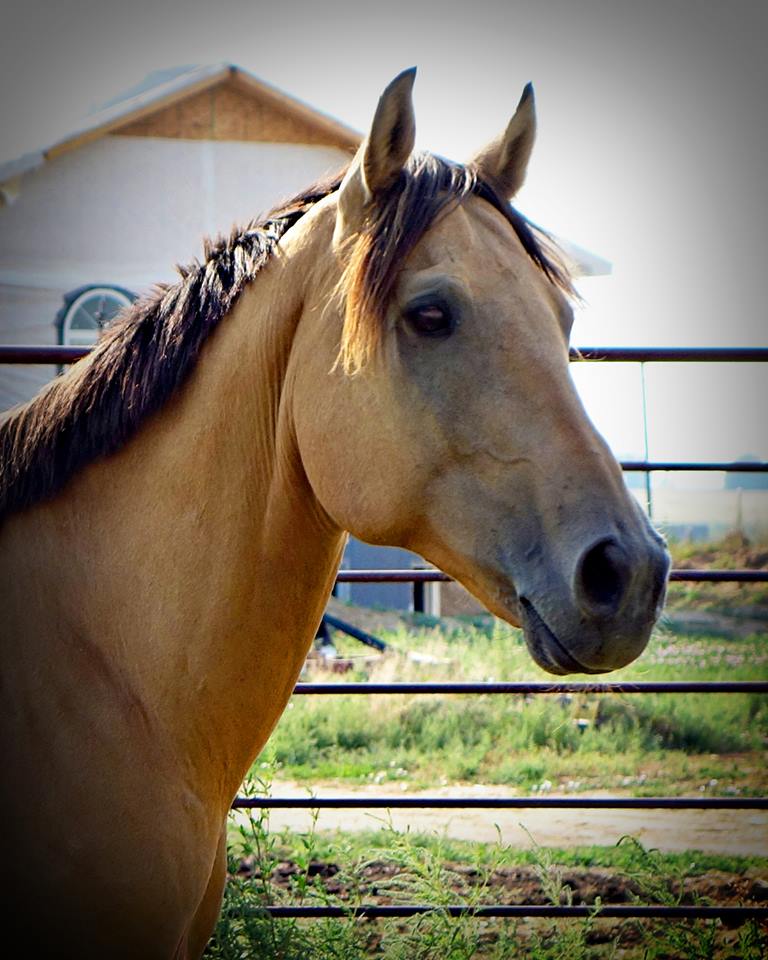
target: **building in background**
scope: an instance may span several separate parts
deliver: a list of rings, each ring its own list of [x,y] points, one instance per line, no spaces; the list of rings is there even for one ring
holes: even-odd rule
[[[0,166],[0,342],[44,344],[59,342],[87,344],[121,306],[159,281],[173,281],[175,264],[187,262],[202,254],[202,240],[262,214],[324,174],[334,172],[348,162],[361,139],[357,132],[234,66],[223,64],[156,72],[88,118],[79,129],[43,149]],[[17,367],[2,370],[0,410],[27,399],[57,371],[52,367]]]

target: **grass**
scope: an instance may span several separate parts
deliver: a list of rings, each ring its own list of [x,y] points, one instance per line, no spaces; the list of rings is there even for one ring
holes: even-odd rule
[[[331,781],[349,784],[398,784],[401,790],[474,781],[510,786],[527,793],[543,787],[573,792],[618,788],[638,795],[704,790],[716,794],[761,792],[767,787],[761,754],[768,739],[768,701],[759,695],[632,695],[520,696],[362,696],[294,697],[257,764],[274,763],[280,778],[311,784]],[[468,626],[446,632],[435,628],[386,634],[393,652],[345,676],[356,681],[542,679],[546,676],[532,664],[519,631],[497,624],[488,627]],[[768,644],[762,635],[728,639],[677,635],[665,630],[656,633],[641,661],[611,675],[611,679],[639,680],[718,679],[764,680],[768,674]],[[425,677],[425,666],[408,658],[414,652],[433,661]],[[325,672],[313,678],[328,680]]]
[[[695,610],[726,614],[730,616],[768,621],[768,583],[710,583],[677,581],[670,584],[668,588],[666,607],[668,614],[673,615],[679,611]],[[674,567],[691,569],[704,568],[735,569],[740,568],[768,569],[768,543],[752,543],[742,534],[734,532],[717,542],[707,543],[681,541],[669,543]]]
[[[326,958],[404,960],[584,960],[588,958],[754,960],[768,955],[767,930],[752,922],[730,930],[717,921],[612,921],[599,917],[599,897],[593,915],[582,921],[452,919],[441,908],[450,903],[477,904],[499,900],[498,873],[515,869],[536,877],[548,903],[569,902],[574,895],[567,871],[603,869],[626,879],[638,901],[673,904],[703,897],[690,887],[695,878],[768,876],[768,858],[648,851],[630,837],[606,846],[522,849],[384,829],[362,833],[320,833],[315,827],[300,834],[270,832],[267,810],[233,816],[230,837],[230,874],[222,916],[206,956],[214,960]],[[381,793],[471,782],[504,785],[519,793],[608,791],[641,795],[745,795],[766,793],[765,747],[768,742],[768,704],[765,697],[744,695],[504,696],[294,696],[254,770],[244,789],[265,792],[273,776],[312,786],[322,783],[381,785]],[[714,627],[710,634],[672,627],[680,611],[694,610],[768,621],[768,589],[762,585],[671,585],[668,623],[657,631],[640,661],[610,676],[612,680],[765,680],[768,675],[768,638],[763,630],[747,636]],[[423,617],[414,626],[382,634],[392,652],[376,660],[367,659],[343,679],[359,681],[546,679],[531,662],[520,633],[485,615],[447,623]],[[427,903],[436,911],[409,921],[363,921],[350,918],[271,921],[262,907],[277,903],[360,905],[375,894],[380,901]],[[676,566],[765,566],[768,558],[750,554],[748,543],[706,546],[673,545]],[[342,652],[352,657],[361,651],[352,641],[336,638]],[[328,673],[310,669],[303,679],[328,681]]]
[[[525,866],[548,904],[571,903],[574,897],[569,867],[609,867],[623,877],[630,900],[674,905],[692,900],[686,879],[712,870],[741,875],[756,869],[768,873],[768,859],[692,854],[660,854],[627,837],[611,847],[579,847],[566,850],[545,849],[534,844],[529,850],[451,840],[441,836],[414,836],[387,828],[364,836],[347,834],[321,835],[313,828],[302,834],[271,834],[267,811],[251,811],[233,824],[230,848],[230,875],[222,915],[207,954],[210,960],[329,958],[353,960],[376,957],[386,960],[469,960],[474,957],[492,960],[582,960],[622,956],[629,960],[673,958],[732,958],[760,960],[768,949],[767,933],[752,921],[730,931],[717,921],[613,921],[600,918],[600,897],[592,898],[593,914],[582,920],[527,920],[519,922],[448,916],[443,907],[459,903],[471,909],[484,903],[509,902],[493,879],[511,868]],[[272,920],[262,908],[279,903],[356,907],[370,901],[430,904],[435,912],[405,921],[365,921],[348,917],[304,920]],[[269,792],[269,780],[246,785],[246,792]]]

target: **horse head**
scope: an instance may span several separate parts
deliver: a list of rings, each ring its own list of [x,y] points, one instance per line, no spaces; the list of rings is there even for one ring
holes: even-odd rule
[[[534,661],[551,673],[602,673],[629,663],[643,651],[663,602],[669,559],[661,539],[625,487],[619,465],[588,418],[569,375],[569,336],[573,318],[570,281],[543,238],[508,202],[523,182],[535,134],[534,93],[528,86],[505,132],[466,165],[451,164],[428,154],[414,154],[413,71],[405,71],[384,90],[368,134],[338,189],[316,213],[326,217],[336,270],[322,272],[328,293],[299,326],[293,359],[295,437],[302,466],[321,507],[330,521],[366,541],[413,549],[459,580],[496,615],[523,628]]]

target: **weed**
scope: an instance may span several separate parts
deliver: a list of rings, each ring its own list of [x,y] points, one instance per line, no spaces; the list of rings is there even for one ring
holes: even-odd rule
[[[684,958],[688,960],[708,960],[722,954],[718,953],[723,926],[716,920],[696,919],[680,923],[666,921],[634,922],[643,945],[643,960],[666,960],[670,958]],[[628,845],[632,852],[633,867],[628,871],[640,888],[640,893],[634,897],[635,902],[650,901],[664,905],[677,906],[683,902],[686,888],[685,881],[687,871],[681,862],[672,868],[657,850],[647,850],[634,838],[626,837],[618,842]],[[740,960],[760,960],[764,957],[768,942],[755,921],[750,921],[738,931],[741,944]],[[692,904],[706,904],[702,898],[693,895]]]
[[[768,735],[768,700],[755,695],[696,695],[589,695],[556,697],[488,696],[370,696],[296,697],[282,717],[259,762],[275,761],[280,776],[313,784],[333,779],[361,783],[395,779],[417,786],[470,780],[513,785],[526,792],[546,779],[566,790],[569,782],[581,781],[584,789],[615,788],[621,779],[645,773],[662,792],[692,791],[715,778],[719,790],[762,788],[737,770],[722,766],[703,780],[697,770],[715,754],[758,754]],[[435,657],[428,679],[472,680],[503,677],[511,680],[541,678],[514,630],[497,627],[492,634],[469,627],[451,632],[398,633],[387,637],[395,652],[355,673],[355,680],[387,681],[424,679],[424,666],[396,652],[404,647]],[[764,679],[768,670],[768,649],[763,636],[734,639],[678,636],[663,631],[655,635],[641,662],[617,672],[616,679],[632,680],[719,679]],[[632,789],[647,792],[639,780]]]
[[[595,899],[589,917],[577,920],[514,922],[479,918],[471,912],[483,903],[498,902],[499,890],[490,883],[494,875],[516,863],[532,865],[547,903],[572,904],[574,893],[564,873],[569,865],[609,864],[619,869],[633,886],[635,901],[676,905],[684,900],[685,878],[707,869],[744,870],[747,865],[764,861],[685,854],[666,854],[646,849],[633,838],[624,838],[614,847],[556,851],[539,846],[531,836],[531,849],[520,851],[497,844],[463,844],[440,835],[418,836],[395,830],[387,819],[382,829],[366,837],[324,836],[317,831],[315,819],[306,833],[274,835],[269,833],[269,818],[265,809],[233,814],[228,881],[222,915],[206,955],[211,960],[297,960],[311,957],[320,960],[472,960],[609,960],[620,949],[634,960],[701,960],[719,957],[761,960],[768,944],[757,923],[746,924],[735,931],[725,931],[717,921],[627,921],[615,924],[600,919],[601,899]],[[367,921],[354,918],[354,908],[372,900],[393,903],[423,903],[432,910],[407,921]],[[263,908],[277,903],[342,905],[351,911],[344,917],[304,921],[271,918]],[[267,768],[259,781],[245,784],[246,795],[267,794],[273,770]],[[333,856],[332,884],[318,867],[324,857]],[[445,907],[456,904],[468,907],[466,915],[452,918]],[[275,880],[286,869],[285,857],[291,862],[287,883]]]

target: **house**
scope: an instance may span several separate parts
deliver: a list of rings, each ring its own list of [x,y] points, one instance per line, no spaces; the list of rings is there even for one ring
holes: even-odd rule
[[[345,166],[361,141],[361,134],[232,64],[160,70],[104,106],[77,129],[36,152],[0,164],[0,344],[90,344],[119,309],[160,281],[173,281],[175,264],[188,262],[201,254],[203,237],[230,230],[231,224],[255,218],[321,176]],[[0,371],[0,411],[26,400],[58,372],[54,366],[1,366]],[[408,567],[421,560],[405,551],[385,551],[352,541],[345,557],[346,567]],[[407,608],[412,593],[407,585],[359,585],[340,587],[340,595],[352,600]],[[605,272],[605,261],[565,244],[583,273]]]
[[[93,115],[80,128],[42,150],[0,166],[0,343],[93,343],[100,322],[108,321],[118,308],[159,281],[174,279],[174,264],[188,262],[201,253],[203,236],[216,234],[266,211],[318,178],[345,165],[360,142],[359,133],[274,88],[234,65],[223,64],[156,72]],[[5,367],[0,384],[0,410],[27,399],[56,372],[53,367]]]

